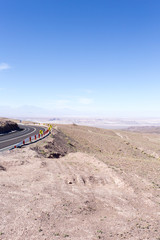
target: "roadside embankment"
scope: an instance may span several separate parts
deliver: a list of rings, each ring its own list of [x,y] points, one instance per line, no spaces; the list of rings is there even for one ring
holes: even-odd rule
[[[17,123],[10,121],[0,121],[0,134],[7,133],[8,133],[12,131],[20,130],[20,129]]]

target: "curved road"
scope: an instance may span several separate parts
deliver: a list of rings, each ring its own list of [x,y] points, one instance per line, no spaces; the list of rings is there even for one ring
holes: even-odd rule
[[[39,133],[40,129],[41,130],[45,131],[45,128],[40,126],[34,126],[24,125],[20,125],[18,126],[22,129],[21,131],[17,131],[6,134],[0,135],[0,151],[4,150],[10,146],[14,145],[22,141],[26,138],[30,137]]]

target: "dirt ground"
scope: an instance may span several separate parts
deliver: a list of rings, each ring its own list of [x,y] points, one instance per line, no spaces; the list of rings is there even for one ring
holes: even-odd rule
[[[160,240],[160,146],[160,134],[155,134],[139,133],[116,130],[109,130],[71,125],[61,125],[53,129],[53,134],[43,140],[28,146],[8,152],[0,153],[0,240],[59,240],[63,239],[74,240],[95,240],[99,239],[108,240],[117,240],[121,239],[134,240]],[[57,139],[57,144],[62,136],[66,139],[60,149],[56,144],[55,132],[57,135],[57,129],[63,133]],[[54,158],[54,153],[63,148],[65,153],[63,157]]]

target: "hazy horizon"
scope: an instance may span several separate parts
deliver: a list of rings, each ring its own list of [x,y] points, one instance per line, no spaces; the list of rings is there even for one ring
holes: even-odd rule
[[[100,112],[88,111],[90,112],[84,111],[82,112],[74,109],[70,109],[66,108],[62,109],[47,109],[39,107],[27,105],[23,105],[25,106],[14,107],[6,106],[0,106],[0,117],[13,118],[52,118],[57,117],[64,118],[68,117],[73,118],[89,118],[94,119],[98,118],[107,119],[133,119],[131,120],[138,119],[160,119],[160,113],[159,115],[154,112],[147,112],[144,114],[139,113],[130,111],[131,112],[120,112],[112,111],[108,112],[106,111]]]

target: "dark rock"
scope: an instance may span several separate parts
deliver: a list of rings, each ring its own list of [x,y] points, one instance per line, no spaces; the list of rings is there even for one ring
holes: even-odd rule
[[[77,143],[74,140],[67,136],[62,132],[58,130],[54,129],[54,134],[51,136],[53,140],[47,143],[43,148],[39,147],[35,147],[32,149],[39,153],[38,154],[42,155],[42,153],[45,153],[45,156],[49,158],[59,158],[63,157],[67,154],[72,152],[76,152],[77,151],[76,146]]]
[[[21,130],[18,125],[17,123],[10,121],[0,121],[0,134],[12,132],[10,131],[16,131],[17,129],[17,131]]]
[[[6,168],[1,165],[0,166],[0,171],[6,171]]]

